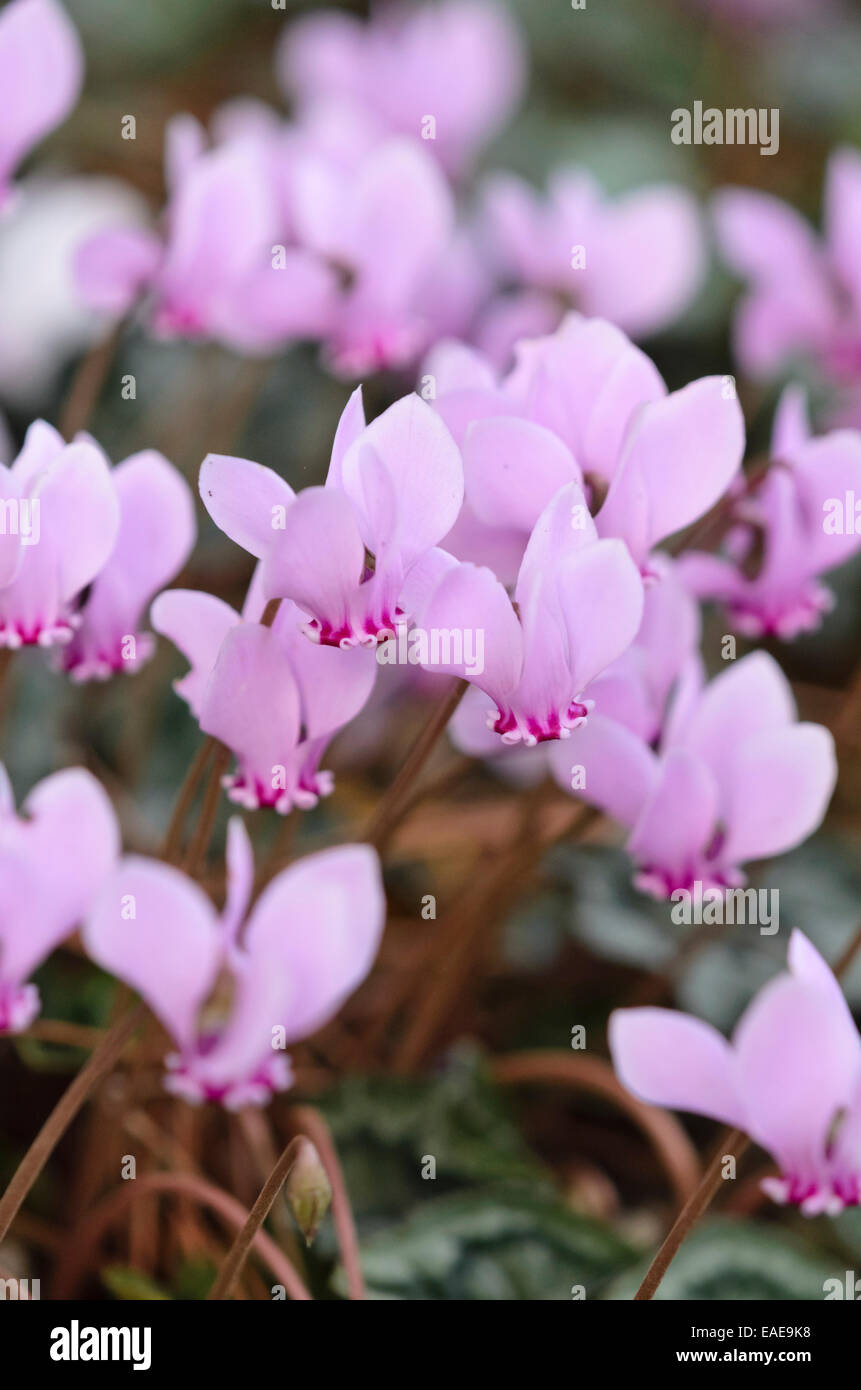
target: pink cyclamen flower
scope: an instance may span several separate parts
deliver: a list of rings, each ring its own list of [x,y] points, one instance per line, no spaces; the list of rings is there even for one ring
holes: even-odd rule
[[[743,863],[779,855],[801,843],[822,821],[836,781],[834,742],[829,730],[813,723],[798,723],[789,683],[772,657],[756,652],[733,664],[703,688],[701,676],[690,670],[676,693],[659,752],[619,721],[594,715],[551,760],[558,783],[607,813],[631,831],[626,847],[636,866],[635,884],[661,899],[700,882],[708,889],[744,884]]]
[[[626,1088],[646,1102],[709,1116],[745,1131],[776,1160],[781,1176],[763,1179],[762,1189],[778,1203],[798,1204],[803,1215],[834,1214],[861,1201],[861,1039],[835,976],[805,935],[796,929],[789,940],[788,971],[769,981],[750,1004],[736,1027],[731,1044],[710,1025],[692,1016],[659,1008],[621,1009],[610,1015],[609,1038],[614,1067]]]
[[[435,321],[433,291],[438,269],[455,253],[453,196],[440,169],[424,148],[406,139],[390,139],[375,147],[352,167],[344,168],[342,161],[311,155],[298,162],[293,177],[295,228],[301,245],[341,271],[345,282],[326,337],[327,356],[337,373],[354,378],[385,367],[404,367],[430,345]]]
[[[574,482],[561,488],[537,520],[523,558],[512,601],[492,571],[459,561],[439,550],[430,565],[425,598],[415,615],[425,636],[460,634],[463,654],[428,651],[421,661],[426,668],[464,677],[490,697],[496,707],[488,713],[488,726],[508,744],[564,739],[584,720],[592,704],[585,694],[591,682],[625,650],[636,635],[642,616],[643,586],[635,565],[620,540],[599,540],[580,488]]]
[[[264,352],[295,338],[319,336],[328,325],[334,305],[335,275],[316,256],[294,245],[287,234],[267,134],[247,133],[207,149],[205,134],[191,118],[179,117],[169,124],[166,135],[166,177],[169,194],[162,235],[137,227],[106,228],[79,247],[75,267],[80,294],[92,307],[117,317],[128,312],[136,301],[144,300],[153,329],[158,335],[215,339],[240,352]]]
[[[601,715],[621,723],[648,743],[654,744],[661,734],[676,691],[698,661],[702,623],[699,606],[680,577],[678,564],[658,553],[652,561],[658,582],[645,587],[642,622],[632,645],[596,679],[592,686],[592,694]]]
[[[527,182],[509,174],[494,175],[486,184],[483,198],[485,243],[502,280],[578,307],[584,314],[608,319],[633,336],[640,337],[659,331],[678,317],[694,297],[704,277],[706,259],[702,221],[695,198],[684,188],[668,185],[646,186],[609,200],[595,180],[583,170],[561,170],[551,179],[545,201]]]
[[[192,494],[181,474],[159,453],[150,449],[126,458],[111,471],[120,504],[120,524],[113,552],[91,585],[71,641],[62,649],[60,663],[76,682],[107,678],[118,671],[135,672],[152,656],[154,637],[138,630],[143,612],[153,597],[182,568],[193,547],[196,531]]]
[[[406,620],[399,599],[410,571],[452,526],[463,501],[462,457],[443,422],[417,395],[406,396],[366,426],[360,388],[351,397],[337,429],[326,486],[306,488],[297,496],[274,471],[245,460],[210,454],[200,469],[200,495],[215,523],[233,539],[263,561],[262,586],[266,598],[290,598],[311,617],[304,630],[314,641],[335,647],[376,646],[379,637]]]
[[[744,450],[744,421],[731,378],[706,377],[670,394],[651,360],[610,323],[571,314],[552,337],[519,344],[515,368],[499,383],[488,363],[460,345],[443,344],[431,356],[425,369],[437,382],[436,407],[463,449],[467,507],[446,547],[471,560],[470,546],[507,534],[525,540],[538,514],[564,482],[586,480],[600,536],[622,538],[645,575],[651,574],[650,553],[660,542],[691,524],[711,508],[738,473]]]
[[[286,30],[279,56],[279,68],[286,91],[299,102],[300,112],[335,101],[362,120],[374,122],[380,131],[422,139],[450,172],[461,172],[472,162],[482,145],[498,131],[517,105],[525,79],[525,59],[519,35],[504,7],[481,0],[445,0],[442,4],[380,8],[368,25],[335,10],[303,18]]]
[[[824,240],[820,240],[797,210],[771,195],[745,188],[727,188],[715,195],[714,212],[719,245],[726,262],[748,285],[737,312],[734,330],[735,352],[745,371],[756,377],[771,377],[801,355],[815,362],[829,381],[856,389],[861,363],[861,154],[846,146],[833,153],[827,165],[824,199]]]
[[[642,620],[634,642],[589,685],[589,694],[601,718],[619,722],[645,742],[652,744],[659,738],[675,690],[687,677],[693,663],[697,663],[701,627],[699,607],[666,556],[657,556],[654,563],[661,582],[644,587]],[[447,730],[456,748],[470,756],[491,759],[494,770],[513,780],[536,782],[545,774],[545,766],[532,749],[523,757],[520,746],[513,749],[502,742],[487,725],[485,695],[474,685],[460,702]],[[563,773],[569,770],[562,754]]]
[[[47,646],[69,642],[81,620],[74,602],[104,567],[114,548],[120,525],[120,507],[108,460],[94,441],[82,435],[67,445],[57,431],[43,421],[36,421],[28,430],[23,448],[10,468],[0,468],[0,487],[5,523],[0,540],[0,646],[15,648],[31,644]]]
[[[11,178],[17,166],[36,144],[67,118],[77,102],[83,82],[84,56],[78,36],[61,5],[52,0],[13,0],[0,13],[0,207],[8,199]]]
[[[845,563],[861,546],[861,432],[846,429],[833,431],[820,438],[812,437],[806,417],[803,390],[786,388],[775,417],[772,441],[773,464],[753,496],[738,503],[723,555],[690,552],[679,560],[679,573],[697,597],[716,600],[725,606],[735,629],[751,636],[773,635],[786,641],[819,626],[823,615],[833,607],[834,597],[819,577]],[[750,564],[759,542],[763,546],[762,560],[751,574]]]
[[[293,1078],[285,1047],[325,1025],[367,975],[377,951],[386,914],[378,857],[365,845],[338,847],[307,857],[274,877],[249,913],[254,876],[252,848],[242,822],[236,817],[229,823],[227,847],[228,886],[225,907],[219,915],[198,885],[177,869],[154,860],[131,856],[124,858],[105,887],[84,928],[84,943],[93,960],[138,991],[176,1042],[178,1052],[167,1057],[166,1089],[192,1102],[217,1100],[230,1109],[266,1103],[274,1092],[288,1088]]]
[[[150,617],[156,630],[168,637],[191,662],[191,671],[176,684],[177,693],[186,700],[203,730],[224,742],[236,755],[238,771],[223,778],[231,800],[249,809],[270,805],[281,815],[293,808],[309,809],[333,790],[333,775],[318,766],[335,733],[359,713],[372,691],[377,665],[368,651],[341,652],[309,643],[300,630],[305,617],[290,601],[283,601],[270,629],[259,624],[263,603],[258,573],[246,602],[243,618],[223,601],[202,591],[166,590],[153,603]]]
[[[27,980],[36,968],[79,925],[91,907],[119,852],[119,835],[113,809],[102,787],[90,773],[77,767],[51,775],[34,787],[23,806],[23,816],[16,816],[12,791],[5,769],[0,764],[0,1032],[16,1032],[27,1028],[40,1011],[39,989]]]

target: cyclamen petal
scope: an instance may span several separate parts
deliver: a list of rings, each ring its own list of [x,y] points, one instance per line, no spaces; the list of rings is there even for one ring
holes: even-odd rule
[[[71,643],[62,652],[61,663],[76,681],[107,678],[116,671],[134,672],[151,656],[155,639],[138,631],[141,615],[155,593],[173,578],[190,554],[197,533],[191,491],[180,473],[158,452],[150,450],[131,456],[111,472],[120,505],[120,525],[112,556],[94,580]]]
[[[0,1031],[20,1031],[40,1012],[37,988],[26,982],[30,974],[83,919],[111,870],[119,849],[119,835],[114,813],[105,792],[88,771],[76,768],[57,773],[41,781],[31,792],[24,805],[24,818],[16,817],[5,769],[0,768],[0,781],[4,790],[0,819]]]
[[[69,641],[79,620],[73,602],[105,565],[113,551],[120,524],[120,504],[108,461],[94,441],[82,437],[66,446],[56,433],[37,421],[41,428],[31,427],[21,454],[11,470],[20,488],[19,527],[23,553],[15,578],[0,591],[0,644],[15,648],[25,644],[50,645]]]
[[[694,552],[681,558],[678,571],[695,594],[724,604],[736,629],[754,636],[769,634],[788,641],[802,632],[816,628],[833,604],[833,597],[820,578],[847,561],[861,546],[861,528],[856,519],[857,500],[861,498],[861,432],[838,429],[818,438],[810,438],[803,393],[786,391],[775,415],[773,438],[774,463],[752,497],[740,500],[735,507],[733,530],[722,554],[714,556]],[[747,562],[755,541],[762,537],[762,559],[756,568]]]
[[[826,728],[798,722],[788,682],[771,656],[754,652],[733,665],[706,686],[697,665],[689,661],[682,670],[673,702],[666,717],[661,752],[656,756],[648,745],[648,733],[618,724],[612,733],[577,731],[565,753],[553,757],[552,766],[560,785],[607,810],[631,830],[627,848],[635,862],[637,886],[662,898],[692,889],[695,883],[722,889],[744,883],[742,863],[787,851],[803,841],[822,821],[837,779],[833,737]],[[571,785],[570,768],[579,762],[585,770],[585,786]],[[626,789],[613,786],[613,758]],[[595,682],[596,699],[600,699],[600,682]]]
[[[275,471],[248,460],[228,456],[209,454],[202,463],[199,475],[199,492],[204,505],[217,526],[231,539],[259,559],[265,554],[273,539],[273,534],[295,497],[293,490]]]
[[[376,624],[369,614],[370,631],[354,625],[354,614],[365,569],[365,549],[355,508],[346,494],[334,488],[312,487],[303,490],[289,509],[282,527],[265,555],[263,569],[263,584],[267,597],[291,598],[314,617],[308,634],[329,645],[354,645],[358,642],[376,644]],[[381,614],[382,626],[393,626],[396,614]]]
[[[591,681],[630,645],[641,622],[642,584],[637,569],[621,542],[597,540],[580,487],[571,482],[560,490],[538,518],[525,553],[515,591],[516,612],[493,574],[465,563],[448,569],[417,618],[423,628],[460,634],[465,659],[449,661],[426,655],[420,658],[426,668],[456,672],[487,692],[498,708],[488,716],[505,743],[534,743],[567,737],[588,712],[582,694]],[[470,667],[464,634],[481,634],[482,654],[481,670]]]
[[[154,629],[174,643],[190,663],[191,670],[174,684],[175,692],[186,701],[195,717],[199,718],[206,686],[223,642],[229,630],[240,622],[240,615],[222,600],[205,592],[178,589],[163,592],[152,604],[150,616]]]
[[[400,598],[411,571],[451,529],[463,502],[463,470],[460,452],[445,424],[416,394],[404,397],[369,425],[365,425],[360,393],[353,394],[338,425],[326,487],[308,487],[292,500],[277,475],[243,460],[207,459],[201,473],[201,493],[214,518],[229,535],[263,558],[260,582],[265,597],[290,599],[311,615],[305,630],[314,641],[333,647],[375,646],[405,619]]]
[[[732,385],[725,378],[711,377],[697,381],[661,401],[645,405],[632,423],[618,468],[596,522],[600,535],[623,537],[640,565],[644,564],[651,548],[705,514],[724,493],[741,466],[745,440],[743,416]]]
[[[797,931],[792,934],[789,951],[790,972],[770,981],[751,1003],[736,1028],[731,1046],[700,1020],[658,1009],[618,1010],[610,1018],[609,1039],[614,1064],[623,1084],[641,1099],[709,1115],[742,1128],[771,1153],[781,1168],[781,1178],[763,1180],[763,1189],[777,1201],[798,1204],[803,1215],[834,1214],[861,1201],[861,1152],[857,1145],[861,1091],[861,1041],[834,976],[805,937]]]
[[[30,150],[69,115],[78,99],[83,82],[84,54],[77,33],[61,5],[53,0],[13,0],[0,14],[0,205],[5,199],[8,181],[18,164]]]
[[[132,856],[123,860],[102,893],[84,929],[85,944],[93,959],[138,990],[174,1038],[179,1050],[167,1058],[166,1088],[190,1101],[215,1100],[232,1109],[263,1103],[293,1082],[285,1045],[323,1026],[367,975],[378,948],[386,913],[378,858],[368,846],[350,846],[307,857],[275,877],[243,924],[254,869],[247,836],[239,820],[228,826],[228,902],[221,920],[199,886],[173,867]]]
[[[200,715],[200,727],[235,751],[239,765],[238,774],[225,780],[231,799],[252,809],[262,805],[273,805],[284,814],[291,807],[295,780],[293,774],[301,722],[300,697],[287,652],[271,629],[256,625],[242,624],[230,630],[223,642],[205,692]]]
[[[335,99],[344,102],[352,120],[372,118],[383,129],[416,137],[429,113],[435,113],[438,124],[432,149],[448,170],[458,172],[471,163],[481,145],[501,126],[520,95],[524,79],[524,56],[519,35],[505,11],[485,0],[446,0],[440,5],[421,5],[404,12],[376,14],[367,25],[336,11],[307,16],[287,28],[279,54],[278,71],[289,94],[306,110]]]

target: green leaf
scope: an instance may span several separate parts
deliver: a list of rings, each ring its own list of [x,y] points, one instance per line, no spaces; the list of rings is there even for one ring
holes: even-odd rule
[[[362,1264],[371,1298],[410,1300],[570,1300],[573,1286],[582,1286],[591,1297],[636,1257],[634,1251],[605,1226],[569,1210],[556,1197],[513,1191],[482,1190],[431,1199],[404,1221],[376,1235],[362,1246]],[[343,1271],[337,1271],[333,1285],[340,1294],[346,1289]]]
[[[214,1262],[204,1257],[186,1260],[171,1279],[173,1296],[179,1300],[202,1301],[206,1299],[218,1272],[218,1267]]]
[[[658,1300],[769,1300],[774,1301],[822,1299],[824,1280],[835,1276],[835,1257],[825,1255],[805,1241],[775,1227],[718,1219],[695,1230],[683,1244],[669,1268],[655,1296]],[[647,1260],[614,1283],[606,1296],[615,1300],[631,1300],[649,1265]]]
[[[553,1190],[550,1177],[529,1149],[512,1118],[507,1096],[490,1080],[474,1049],[463,1049],[454,1054],[442,1075],[428,1079],[389,1077],[350,1077],[321,1101],[321,1106],[331,1127],[344,1169],[356,1215],[376,1220],[400,1217],[405,1209],[428,1194],[428,1180],[421,1175],[426,1157],[434,1159],[437,1189],[447,1191],[473,1183],[528,1183],[531,1188]]]
[[[171,1301],[171,1296],[146,1274],[133,1268],[121,1266],[108,1266],[99,1273],[102,1281],[111,1294],[117,1299],[123,1301]]]

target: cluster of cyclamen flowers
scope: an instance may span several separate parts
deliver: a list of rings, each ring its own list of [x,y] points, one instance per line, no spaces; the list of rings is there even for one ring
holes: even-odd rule
[[[247,101],[219,111],[210,136],[187,117],[170,125],[167,154],[168,205],[158,229],[108,228],[77,256],[82,293],[115,316],[137,308],[155,333],[215,339],[243,351],[271,351],[300,336],[321,341],[330,365],[345,376],[414,364],[421,384],[369,422],[357,387],[334,432],[327,482],[295,493],[277,472],[246,459],[210,454],[200,467],[199,495],[214,524],[258,561],[241,614],[207,592],[171,587],[196,539],[191,495],[176,469],[151,450],[111,467],[93,438],[64,439],[38,421],[0,483],[4,513],[26,521],[0,538],[0,644],[54,647],[58,666],[80,681],[136,670],[154,649],[143,615],[190,663],[175,689],[200,725],[236,758],[224,788],[246,812],[307,810],[334,788],[321,763],[331,738],[385,690],[376,655],[394,632],[482,632],[482,668],[425,650],[425,669],[464,678],[470,686],[449,728],[454,742],[506,774],[555,777],[565,791],[597,806],[624,828],[638,888],[664,898],[699,881],[717,891],[744,883],[744,865],[797,847],[823,820],[837,776],[829,731],[798,720],[789,685],[773,657],[754,651],[709,681],[700,653],[700,600],[718,601],[738,632],[786,640],[821,623],[833,601],[823,579],[861,547],[861,526],[826,524],[845,498],[861,498],[861,434],[842,427],[816,437],[797,387],[780,399],[767,472],[744,479],[745,427],[732,376],[704,377],[670,393],[650,358],[630,340],[671,320],[690,299],[704,267],[699,213],[683,191],[651,188],[612,203],[578,170],[559,173],[543,198],[507,175],[488,180],[471,219],[458,210],[458,195],[481,147],[510,113],[524,78],[520,43],[501,9],[473,0],[448,0],[437,8],[361,22],[340,14],[311,17],[287,29],[278,64],[295,109],[290,121]],[[6,778],[0,784],[0,1029],[25,1029],[39,1009],[32,971],[79,924],[92,959],[138,990],[176,1041],[167,1084],[186,1098],[257,1104],[291,1083],[285,1046],[319,1028],[370,970],[386,912],[377,857],[366,845],[314,854],[276,876],[250,910],[255,867],[243,822],[229,823],[227,902],[219,915],[200,888],[175,867],[121,854],[113,810],[94,777],[75,768],[40,783],[17,818]],[[741,1022],[733,1048],[703,1023],[659,1010],[620,1011],[611,1022],[611,1048],[622,1080],[641,1097],[738,1123],[775,1154],[783,1174],[768,1190],[812,1214],[861,1199],[861,1043],[835,980],[804,937],[792,936],[789,975],[770,984]],[[800,348],[839,383],[858,371],[855,293],[861,283],[861,160],[842,151],[829,169],[826,253],[792,212],[754,193],[724,193],[717,212],[726,253],[752,284],[737,325],[740,358],[751,370],[772,372]],[[0,16],[0,72],[21,76],[0,168],[7,183],[20,159],[74,101],[81,78],[77,40],[54,0],[15,0]],[[729,524],[719,554],[661,550],[724,499]],[[37,115],[28,81],[52,79],[55,104]]]
[[[110,226],[81,247],[76,263],[81,292],[92,306],[118,316],[138,304],[154,334],[215,339],[239,351],[267,353],[300,338],[321,342],[329,367],[354,379],[380,368],[406,368],[442,336],[469,338],[503,366],[517,337],[551,330],[574,300],[590,314],[604,314],[635,334],[655,332],[681,313],[700,285],[704,268],[704,240],[696,201],[682,188],[659,184],[613,200],[581,169],[562,169],[541,198],[514,176],[491,175],[469,200],[463,195],[480,153],[513,112],[525,87],[525,53],[506,8],[490,0],[446,0],[440,4],[381,11],[370,25],[336,11],[308,16],[289,26],[277,54],[277,76],[293,110],[289,120],[257,100],[236,100],[217,110],[208,132],[189,116],[176,117],[167,128],[165,159],[166,206],[156,227]],[[650,275],[639,273],[639,247],[650,245]]]

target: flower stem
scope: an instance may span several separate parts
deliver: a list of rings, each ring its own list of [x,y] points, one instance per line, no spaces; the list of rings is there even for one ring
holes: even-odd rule
[[[159,1172],[142,1176],[115,1191],[87,1214],[77,1234],[70,1260],[54,1290],[54,1298],[69,1299],[87,1259],[103,1231],[107,1230],[122,1210],[145,1193],[160,1192],[186,1194],[216,1212],[227,1225],[240,1229],[247,1218],[243,1205],[225,1191],[192,1173]],[[275,1276],[295,1301],[310,1301],[310,1295],[289,1261],[265,1232],[257,1230],[253,1238],[254,1245]]]
[[[115,355],[129,322],[130,314],[118,322],[104,339],[94,345],[78,364],[62,409],[59,424],[59,431],[67,441],[71,441],[77,433],[87,428],[102,391]]]
[[[228,1300],[231,1295],[256,1236],[273,1205],[296,1159],[301,1143],[302,1136],[296,1136],[285,1148],[266,1180],[243,1225],[239,1231],[208,1295],[208,1300]]]
[[[712,1160],[698,1187],[686,1201],[656,1255],[634,1297],[636,1301],[651,1300],[678,1250],[692,1228],[711,1202],[720,1185],[725,1159],[730,1156],[738,1159],[748,1146],[750,1141],[740,1130],[727,1130],[724,1135]]]
[[[415,780],[448,724],[468,688],[468,682],[458,678],[444,696],[414,744],[390,787],[377,808],[362,839],[381,851],[385,847],[404,809],[414,793]]]
[[[181,841],[184,824],[211,754],[216,745],[214,738],[208,736],[198,750],[189,768],[178,795],[164,842],[162,857],[167,863],[177,863],[181,856]]]
[[[15,1172],[0,1201],[0,1244],[5,1237],[19,1209],[57,1144],[97,1083],[109,1073],[119,1058],[125,1046],[145,1015],[144,1005],[139,1005],[119,1019],[107,1032],[46,1120]]]
[[[190,877],[196,878],[210,840],[217,812],[221,787],[221,779],[229,763],[230,750],[215,741],[216,753],[205,791],[200,817],[187,853],[184,869]]]

